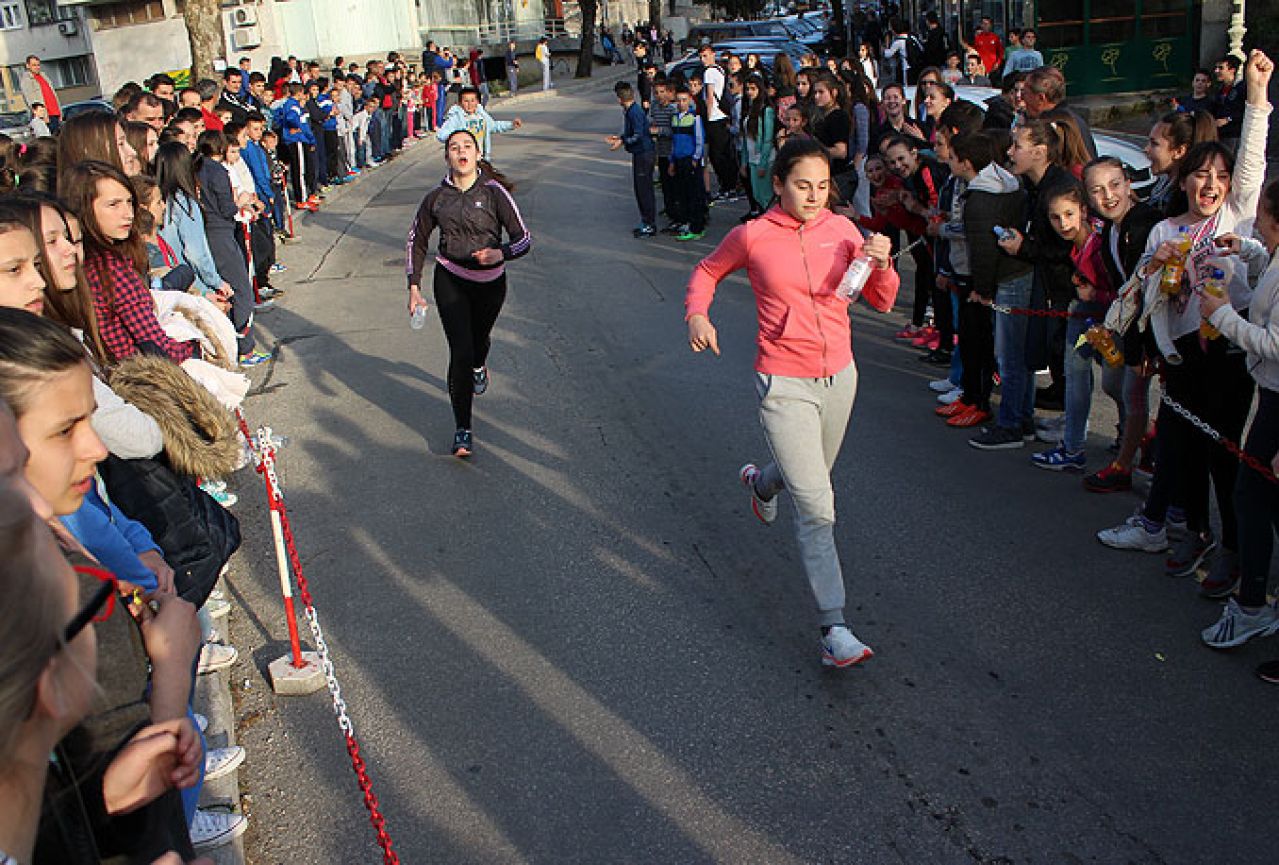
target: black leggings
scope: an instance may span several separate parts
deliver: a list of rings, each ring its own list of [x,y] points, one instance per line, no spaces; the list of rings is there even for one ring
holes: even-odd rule
[[[434,295],[450,350],[448,373],[448,390],[457,428],[471,429],[472,424],[473,370],[485,366],[490,346],[490,334],[506,297],[506,274],[490,282],[477,282],[457,276],[437,263],[433,279]]]
[[[1265,603],[1274,535],[1279,523],[1279,487],[1242,463],[1238,468],[1235,496],[1239,536],[1239,549],[1242,580],[1238,602],[1244,606],[1260,606]],[[1246,452],[1255,457],[1268,467],[1279,448],[1279,393],[1261,388],[1259,402],[1245,448]]]

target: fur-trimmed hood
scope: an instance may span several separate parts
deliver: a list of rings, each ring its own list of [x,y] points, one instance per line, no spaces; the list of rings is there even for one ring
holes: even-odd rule
[[[153,418],[162,430],[165,452],[172,468],[177,473],[200,478],[219,478],[235,470],[240,454],[236,423],[228,410],[178,366],[168,359],[144,355],[135,355],[122,361],[111,371],[109,384],[117,394]]]

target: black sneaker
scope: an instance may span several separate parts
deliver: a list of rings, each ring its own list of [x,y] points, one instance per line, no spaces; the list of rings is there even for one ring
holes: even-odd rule
[[[1037,437],[1037,429],[1033,419],[1028,419],[1022,421],[1021,432],[1024,441],[1028,442],[1035,441]]]
[[[1255,668],[1256,675],[1262,680],[1271,684],[1279,684],[1279,661],[1271,661],[1262,664]]]
[[[467,458],[471,456],[473,452],[472,432],[467,429],[458,429],[455,434],[452,450],[452,455],[461,458]]]
[[[945,365],[950,365],[952,361],[952,352],[941,348],[930,350],[930,351],[919,358],[923,362],[938,366]]]
[[[634,229],[632,233],[635,238],[643,238],[655,236],[657,234],[657,230],[654,225],[645,224]]]
[[[1184,577],[1193,574],[1207,557],[1217,546],[1217,542],[1211,533],[1200,534],[1192,531],[1176,544],[1166,560],[1166,574],[1171,577]]]
[[[997,426],[985,427],[981,433],[969,440],[969,444],[976,449],[985,450],[1020,449],[1026,444],[1019,430]]]
[[[1240,584],[1240,573],[1237,554],[1224,548],[1217,555],[1200,585],[1199,596],[1209,599],[1222,599],[1231,596]]]
[[[473,394],[478,395],[485,393],[489,385],[489,376],[487,366],[473,370]]]

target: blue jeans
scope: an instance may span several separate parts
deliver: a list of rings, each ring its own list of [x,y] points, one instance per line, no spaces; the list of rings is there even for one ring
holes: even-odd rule
[[[1088,328],[1090,322],[1099,322],[1104,318],[1105,309],[1101,304],[1074,300],[1068,307],[1074,317],[1067,319],[1064,366],[1065,387],[1064,408],[1063,449],[1072,453],[1083,450],[1086,438],[1094,384],[1093,366],[1096,355],[1093,349],[1086,344],[1079,349],[1075,349],[1075,344]]]
[[[1029,316],[996,313],[995,340],[997,364],[1001,378],[1001,393],[998,416],[998,426],[1020,431],[1024,422],[1033,420],[1035,389],[1034,375],[1026,363],[1026,348]],[[1022,308],[1028,307],[1032,291],[1032,275],[1026,274],[997,287],[995,301],[1000,305]]]
[[[952,358],[949,371],[948,379],[952,384],[959,385],[963,377],[963,366],[962,353],[956,349],[952,354]],[[960,295],[950,291],[952,310],[953,333],[959,333],[959,327]],[[961,292],[966,296],[968,281],[966,277],[962,283],[965,287]]]

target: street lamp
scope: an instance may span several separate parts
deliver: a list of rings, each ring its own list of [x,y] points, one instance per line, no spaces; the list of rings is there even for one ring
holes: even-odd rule
[[[1233,9],[1230,26],[1227,31],[1229,38],[1229,54],[1235,56],[1241,60],[1246,60],[1246,56],[1242,48],[1243,40],[1246,33],[1245,20],[1245,0],[1233,0]]]

